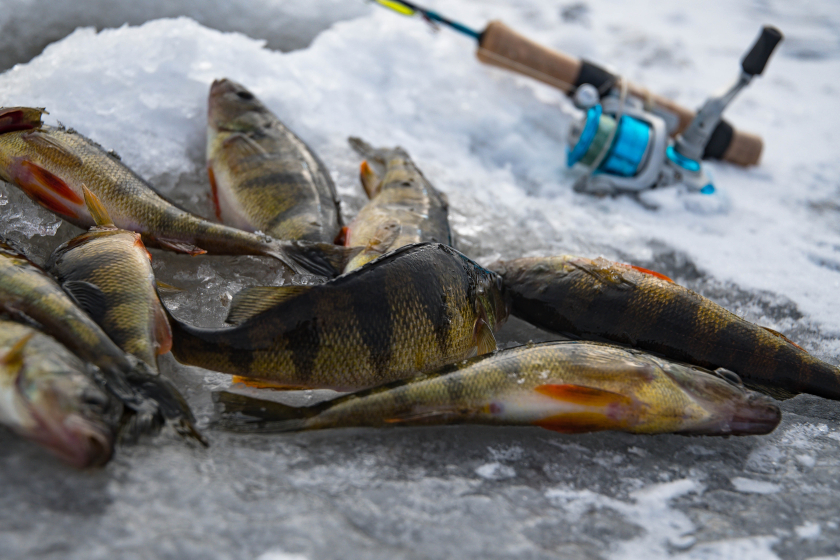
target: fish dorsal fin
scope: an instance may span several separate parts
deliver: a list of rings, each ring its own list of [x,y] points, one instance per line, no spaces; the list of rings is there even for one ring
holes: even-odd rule
[[[778,337],[802,351],[807,353],[807,351],[799,345],[792,341],[780,332],[774,330],[767,327],[760,327],[767,331],[777,337]]]
[[[312,289],[315,286],[296,286],[261,286],[242,289],[233,297],[226,322],[232,324],[239,324],[252,317],[282,302],[292,299]]]
[[[92,283],[83,281],[72,280],[64,283],[62,287],[81,308],[97,323],[101,323],[107,311],[108,304],[107,298],[101,289]]]
[[[264,148],[255,141],[246,135],[241,133],[233,133],[222,142],[223,149],[227,150],[231,155],[240,158],[259,156],[263,156],[267,154]]]
[[[51,153],[53,157],[60,158],[70,165],[83,165],[82,159],[77,155],[71,151],[59,140],[45,133],[37,130],[23,134],[22,139],[29,144],[40,149]]]
[[[115,228],[115,224],[109,215],[104,205],[98,197],[83,184],[82,185],[82,191],[83,189],[85,203],[97,227],[104,228]]]
[[[24,353],[23,352],[28,342],[37,334],[33,332],[22,337],[4,354],[0,358],[0,364],[8,367],[12,367],[16,368],[22,365]]]
[[[474,339],[477,350],[477,355],[481,355],[493,352],[497,350],[497,344],[491,328],[489,326],[484,318],[479,318],[476,322],[474,329]]]
[[[15,131],[36,129],[40,127],[42,123],[41,115],[48,112],[42,108],[14,107],[0,109],[0,133],[14,132]]]
[[[360,166],[360,179],[363,187],[369,199],[373,199],[381,191],[382,182],[380,178],[365,159]]]

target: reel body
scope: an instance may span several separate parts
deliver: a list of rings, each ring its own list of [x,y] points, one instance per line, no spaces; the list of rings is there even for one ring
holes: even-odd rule
[[[623,79],[618,87],[612,87],[603,99],[594,85],[584,84],[578,87],[573,98],[576,106],[585,112],[582,118],[572,124],[568,139],[567,166],[584,166],[588,171],[574,183],[575,191],[601,195],[639,192],[647,189],[676,184],[685,185],[690,191],[705,194],[714,194],[715,188],[701,160],[725,108],[753,77],[762,73],[770,55],[782,37],[780,32],[772,27],[764,27],[757,41],[742,60],[742,72],[738,79],[724,94],[709,98],[682,134],[673,140],[669,138],[667,116],[647,110],[641,99],[627,95],[627,86]]]

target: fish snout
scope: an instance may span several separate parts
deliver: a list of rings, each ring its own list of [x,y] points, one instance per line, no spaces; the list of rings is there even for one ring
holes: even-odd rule
[[[774,400],[767,396],[756,393],[749,393],[745,404],[736,408],[729,423],[732,435],[754,435],[771,433],[781,421],[781,412]]]

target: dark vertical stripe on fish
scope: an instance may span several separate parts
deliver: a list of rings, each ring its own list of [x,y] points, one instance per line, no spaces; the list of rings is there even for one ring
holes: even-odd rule
[[[441,283],[442,276],[438,274],[412,274],[410,278],[413,291],[417,294],[426,316],[433,326],[436,343],[441,356],[447,354],[449,344],[448,333],[451,320],[449,306],[446,300],[446,291]]]
[[[288,342],[287,348],[291,350],[292,358],[295,368],[295,379],[300,382],[305,383],[311,379],[315,361],[319,353],[321,337],[317,322],[317,317],[309,320],[298,323],[295,328],[290,330],[286,337]]]
[[[387,376],[392,353],[392,332],[394,327],[391,309],[392,305],[387,296],[389,281],[394,281],[383,274],[370,274],[367,279],[368,283],[363,290],[354,290],[351,295],[353,311],[356,317],[366,317],[366,321],[361,321],[359,330],[362,340],[370,352],[371,365],[380,377]]]

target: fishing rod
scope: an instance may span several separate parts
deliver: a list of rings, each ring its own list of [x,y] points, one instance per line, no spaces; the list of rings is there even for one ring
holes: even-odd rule
[[[406,0],[370,0],[375,3],[406,16],[418,15],[434,26],[442,24],[478,41],[477,57],[481,62],[504,68],[533,78],[559,89],[571,97],[585,84],[593,86],[599,97],[633,97],[646,112],[664,121],[666,135],[675,137],[685,132],[696,119],[699,114],[668,99],[655,94],[643,87],[627,81],[596,64],[540,45],[517,33],[500,21],[491,21],[483,31],[478,31]],[[695,134],[693,139],[706,141],[698,153],[695,145],[691,149],[695,161],[702,159],[720,159],[742,166],[758,165],[763,147],[762,139],[754,134],[737,130],[719,116],[734,94],[723,104],[717,103],[714,110],[706,108],[703,120],[704,131],[702,137]],[[760,73],[782,36],[775,28],[766,27],[750,54],[753,70],[761,68],[754,76]],[[749,74],[745,66],[744,73]]]

